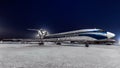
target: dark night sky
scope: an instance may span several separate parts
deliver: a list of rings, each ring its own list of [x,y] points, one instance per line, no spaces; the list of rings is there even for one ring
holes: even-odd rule
[[[35,34],[33,32],[25,30],[28,28],[42,28],[40,27],[47,29],[52,33],[67,31],[79,29],[86,28],[100,28],[108,31],[113,32],[117,34],[117,37],[119,37],[120,19],[120,1],[110,0],[71,0],[4,0],[0,0],[0,36],[3,37],[20,37],[18,38],[25,37],[29,37]]]

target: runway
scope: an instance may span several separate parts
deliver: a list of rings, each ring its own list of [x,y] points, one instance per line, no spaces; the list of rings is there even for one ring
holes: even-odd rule
[[[36,44],[0,44],[0,68],[120,68],[120,46],[116,45],[90,45],[90,47],[84,47],[84,44],[74,44],[76,45],[70,44],[65,44],[61,46],[60,45],[48,44],[47,44],[43,46],[39,46]]]

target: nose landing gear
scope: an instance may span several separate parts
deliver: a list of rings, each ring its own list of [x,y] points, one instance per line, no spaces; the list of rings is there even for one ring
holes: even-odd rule
[[[85,44],[85,47],[89,47],[89,43],[87,41]]]

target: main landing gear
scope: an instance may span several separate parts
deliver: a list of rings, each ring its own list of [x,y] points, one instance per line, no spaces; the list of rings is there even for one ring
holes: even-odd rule
[[[39,44],[39,46],[44,45],[44,42],[37,43]]]
[[[61,45],[61,43],[60,42],[56,42],[56,45]]]
[[[75,43],[75,41],[70,41],[70,43]]]

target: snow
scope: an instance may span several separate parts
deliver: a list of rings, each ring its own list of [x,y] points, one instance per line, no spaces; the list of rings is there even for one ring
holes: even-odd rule
[[[84,44],[77,44],[73,46],[73,44],[69,45],[63,44],[65,45],[57,45],[49,43],[48,45],[48,43],[45,45],[39,46],[36,44],[0,44],[0,68],[120,68],[120,46],[110,45],[90,45],[90,47],[84,47]]]

